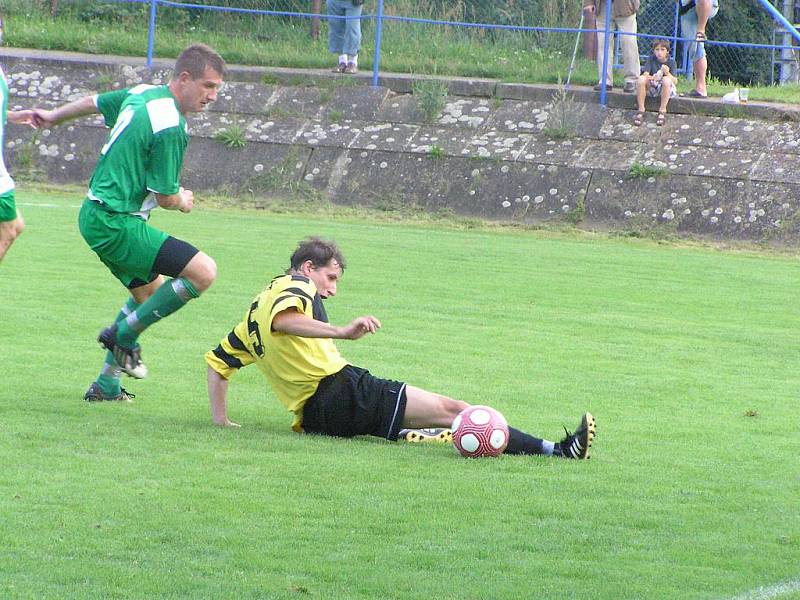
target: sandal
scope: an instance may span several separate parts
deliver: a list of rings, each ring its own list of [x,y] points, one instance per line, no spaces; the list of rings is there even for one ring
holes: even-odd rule
[[[659,112],[656,119],[656,125],[659,126],[663,126],[665,123],[666,115],[667,114],[663,112]]]
[[[644,112],[642,111],[638,111],[634,117],[633,122],[634,125],[638,127],[642,125],[644,120]]]
[[[707,41],[707,37],[703,31],[699,31],[696,33],[695,40],[696,42],[701,43]]]
[[[707,94],[702,94],[695,89],[694,89],[689,92],[680,95],[683,97],[694,98],[699,99],[703,99],[707,98]]]

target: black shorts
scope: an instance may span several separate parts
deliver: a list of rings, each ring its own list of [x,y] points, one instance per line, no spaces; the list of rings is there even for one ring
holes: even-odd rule
[[[130,290],[150,283],[156,279],[160,274],[175,278],[181,273],[195,255],[200,252],[197,248],[185,241],[169,236],[162,245],[155,259],[150,276],[147,281],[135,278],[127,285]]]
[[[304,405],[302,426],[305,432],[348,438],[359,435],[370,435],[384,438],[392,441],[396,440],[403,421],[406,405],[406,387],[404,383],[376,378],[365,369],[348,365],[340,371],[321,380],[315,393]]]

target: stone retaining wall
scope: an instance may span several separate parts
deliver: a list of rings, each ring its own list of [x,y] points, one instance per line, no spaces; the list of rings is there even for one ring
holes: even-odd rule
[[[339,203],[387,207],[413,205],[436,211],[531,223],[563,218],[635,230],[657,228],[736,239],[795,241],[800,234],[799,112],[792,107],[757,105],[727,108],[709,101],[674,100],[665,127],[656,127],[652,112],[640,129],[632,125],[634,97],[612,93],[609,108],[599,107],[593,92],[579,88],[565,99],[551,86],[506,85],[482,80],[446,80],[451,92],[443,111],[430,123],[424,117],[405,77],[385,77],[378,88],[369,88],[367,78],[274,69],[232,68],[226,88],[208,113],[190,117],[191,140],[186,159],[183,185],[197,191],[223,189],[263,195],[304,186]],[[11,107],[50,106],[113,87],[166,82],[170,70],[163,63],[151,72],[131,59],[4,50],[0,57],[10,81]],[[86,182],[107,132],[98,116],[34,135],[28,128],[8,126],[5,153],[17,173],[62,182]],[[243,148],[229,148],[214,137],[238,125],[246,142]],[[455,91],[485,96],[453,95]]]

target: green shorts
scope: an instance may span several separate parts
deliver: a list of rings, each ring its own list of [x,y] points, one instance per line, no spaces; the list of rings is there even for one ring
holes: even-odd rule
[[[0,195],[0,222],[12,221],[16,220],[18,215],[15,204],[14,190],[12,189]]]
[[[86,199],[79,212],[79,226],[81,234],[89,246],[120,282],[127,287],[136,279],[149,283],[158,275],[153,272],[154,261],[161,247],[169,235],[150,226],[140,217],[124,213],[109,212],[96,202]]]

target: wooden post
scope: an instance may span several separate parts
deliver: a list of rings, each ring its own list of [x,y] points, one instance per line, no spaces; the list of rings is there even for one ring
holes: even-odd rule
[[[51,0],[50,3],[50,7],[51,17],[55,17],[58,10],[58,0]]]
[[[319,17],[311,17],[311,38],[316,41],[319,37],[320,23]],[[311,5],[311,13],[317,15],[321,14],[321,0],[312,0]]]

